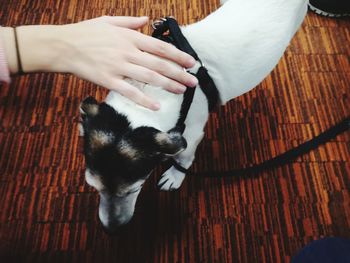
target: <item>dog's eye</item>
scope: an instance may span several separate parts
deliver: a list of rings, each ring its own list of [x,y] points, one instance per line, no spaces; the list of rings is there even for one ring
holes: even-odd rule
[[[127,192],[127,195],[134,193],[135,193],[141,190],[141,187],[137,188],[139,189],[135,189]]]
[[[129,195],[130,195],[137,192],[138,191],[140,190],[138,189],[130,191],[129,191],[125,193],[117,193],[115,194],[116,196],[121,198],[126,197]]]
[[[116,196],[121,197],[125,197],[132,194],[137,192],[140,191],[143,185],[143,184],[138,187],[139,188],[132,189],[124,193],[116,193]]]

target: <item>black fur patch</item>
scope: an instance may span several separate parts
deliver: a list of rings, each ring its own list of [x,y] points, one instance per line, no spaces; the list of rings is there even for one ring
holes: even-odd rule
[[[172,133],[168,134],[160,131],[152,127],[145,126],[132,129],[126,116],[116,112],[113,108],[105,103],[98,104],[94,99],[88,98],[81,105],[82,111],[84,135],[84,150],[87,167],[100,177],[104,185],[108,191],[113,192],[120,185],[133,183],[146,177],[164,158],[166,154],[173,154],[186,147],[186,142],[181,135],[177,135]],[[94,107],[94,110],[88,110]]]

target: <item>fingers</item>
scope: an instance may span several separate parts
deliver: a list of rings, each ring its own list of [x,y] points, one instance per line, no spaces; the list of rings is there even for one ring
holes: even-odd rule
[[[139,38],[140,38],[137,44],[139,49],[158,56],[171,60],[184,67],[187,68],[194,66],[195,62],[194,58],[191,56],[181,51],[172,45],[152,37],[146,35],[140,34],[139,33]]]
[[[145,67],[133,64],[129,64],[127,67],[127,71],[125,73],[126,76],[141,82],[148,83],[155,86],[161,87],[167,90],[168,91],[175,93],[182,93],[185,91],[186,87],[180,84],[175,81],[165,77],[162,75]]]
[[[146,52],[139,52],[134,54],[131,58],[131,62],[155,72],[159,73],[158,75],[152,74],[148,74],[149,77],[154,77],[154,83],[152,78],[143,82],[149,83],[155,85],[160,85],[167,90],[172,91],[186,88],[182,85],[193,87],[197,85],[198,81],[194,76],[188,73],[173,63],[150,54]],[[155,78],[158,78],[160,81],[159,76],[161,76],[163,81],[162,82],[156,82]],[[179,84],[182,83],[183,85]]]
[[[154,111],[159,110],[160,106],[160,104],[146,96],[145,94],[138,89],[123,80],[118,79],[112,83],[111,84],[109,88],[108,86],[109,89],[114,90],[138,104]]]
[[[91,20],[95,20],[97,22],[103,22],[116,26],[132,29],[137,29],[147,24],[149,19],[146,16],[142,17],[122,16],[104,16]]]

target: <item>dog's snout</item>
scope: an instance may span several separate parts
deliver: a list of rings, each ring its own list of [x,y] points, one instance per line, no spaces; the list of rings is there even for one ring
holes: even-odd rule
[[[124,225],[128,223],[132,219],[134,211],[134,206],[135,202],[132,200],[127,200],[130,198],[120,198],[118,197],[100,193],[99,215],[100,220],[103,226],[108,233],[112,233],[115,232]]]

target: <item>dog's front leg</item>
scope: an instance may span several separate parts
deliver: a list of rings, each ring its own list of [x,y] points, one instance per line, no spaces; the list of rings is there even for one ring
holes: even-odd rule
[[[195,153],[198,145],[202,139],[204,135],[203,130],[199,133],[190,135],[185,133],[184,136],[186,139],[188,144],[186,150],[174,157],[174,160],[183,167],[187,169],[191,166],[193,161],[195,157]],[[173,166],[172,166],[162,175],[159,181],[158,185],[160,190],[167,191],[178,189],[181,185],[185,177],[185,173],[178,170]]]

